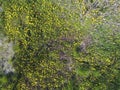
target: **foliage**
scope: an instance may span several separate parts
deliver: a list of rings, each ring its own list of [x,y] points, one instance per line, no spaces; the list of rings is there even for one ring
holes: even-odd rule
[[[71,44],[69,43],[75,43],[72,41],[76,38],[72,38],[72,34],[76,35],[75,34],[77,30],[75,26],[74,28],[72,21],[71,23],[71,16],[76,16],[73,14],[68,12],[62,8],[54,4],[49,1],[41,0],[37,1],[17,0],[19,1],[13,0],[8,5],[9,8],[5,8],[5,31],[7,36],[9,36],[10,40],[13,40],[15,44],[15,55],[13,59],[13,63],[17,73],[21,75],[18,81],[17,79],[16,86],[12,88],[15,89],[20,89],[25,90],[41,88],[43,89],[52,88],[57,88],[61,86],[62,84],[66,83],[71,76],[73,71],[68,69],[72,67],[71,65],[74,65],[74,62],[70,61],[71,59],[70,55],[65,54],[66,58],[60,59],[63,56],[60,56],[60,53],[64,53],[71,52]],[[69,17],[65,18],[67,13],[69,13]],[[68,63],[72,62],[72,64]]]
[[[24,90],[38,90],[40,89],[51,90],[57,89],[66,90],[114,90],[112,89],[118,90],[120,85],[119,86],[120,80],[119,76],[120,74],[120,60],[119,62],[120,57],[119,55],[120,51],[119,44],[120,40],[119,23],[118,17],[120,16],[119,11],[119,1],[109,0],[111,1],[103,0],[78,0],[74,1],[50,0],[13,0],[8,3],[3,1],[5,10],[3,13],[4,30],[9,39],[13,41],[15,46],[14,48],[15,52],[15,56],[13,58],[13,63],[17,73],[16,77],[16,81],[10,84],[8,82],[8,89],[19,90],[19,89]]]

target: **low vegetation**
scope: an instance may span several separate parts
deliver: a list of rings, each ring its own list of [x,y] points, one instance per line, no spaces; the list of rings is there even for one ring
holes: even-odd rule
[[[8,0],[4,1],[2,0],[0,2],[3,10],[0,14],[1,16],[0,29],[5,36],[9,38],[8,42],[13,42],[14,55],[11,61],[15,70],[16,71],[6,74],[2,74],[0,79],[1,87],[0,85],[1,90],[119,90],[120,88],[120,54],[119,56],[120,50],[120,33],[119,29],[120,25],[119,21],[120,15],[120,1],[118,0],[74,0],[76,1],[70,0],[64,0],[66,1],[58,0],[13,0],[12,1]]]

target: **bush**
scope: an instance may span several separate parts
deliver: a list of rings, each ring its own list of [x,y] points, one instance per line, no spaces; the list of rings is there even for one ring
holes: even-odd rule
[[[96,90],[108,90],[119,89],[119,83],[120,81],[118,77],[120,73],[119,68],[120,63],[119,62],[119,46],[120,33],[118,29],[119,25],[115,22],[119,22],[118,18],[119,16],[119,8],[114,6],[119,5],[119,1],[115,1],[111,0],[109,1],[103,0],[103,2],[94,0],[87,1],[81,0],[73,2],[69,2],[69,6],[66,6],[68,2],[61,1],[47,0],[13,0],[8,3],[4,1],[4,19],[3,17],[4,25],[4,30],[9,39],[13,41],[15,46],[14,45],[15,55],[12,61],[17,74],[16,81],[14,84],[7,87],[14,90],[18,89],[27,90],[32,90],[36,89],[37,90],[41,89],[50,90],[58,89],[73,90],[87,90],[91,89]]]

